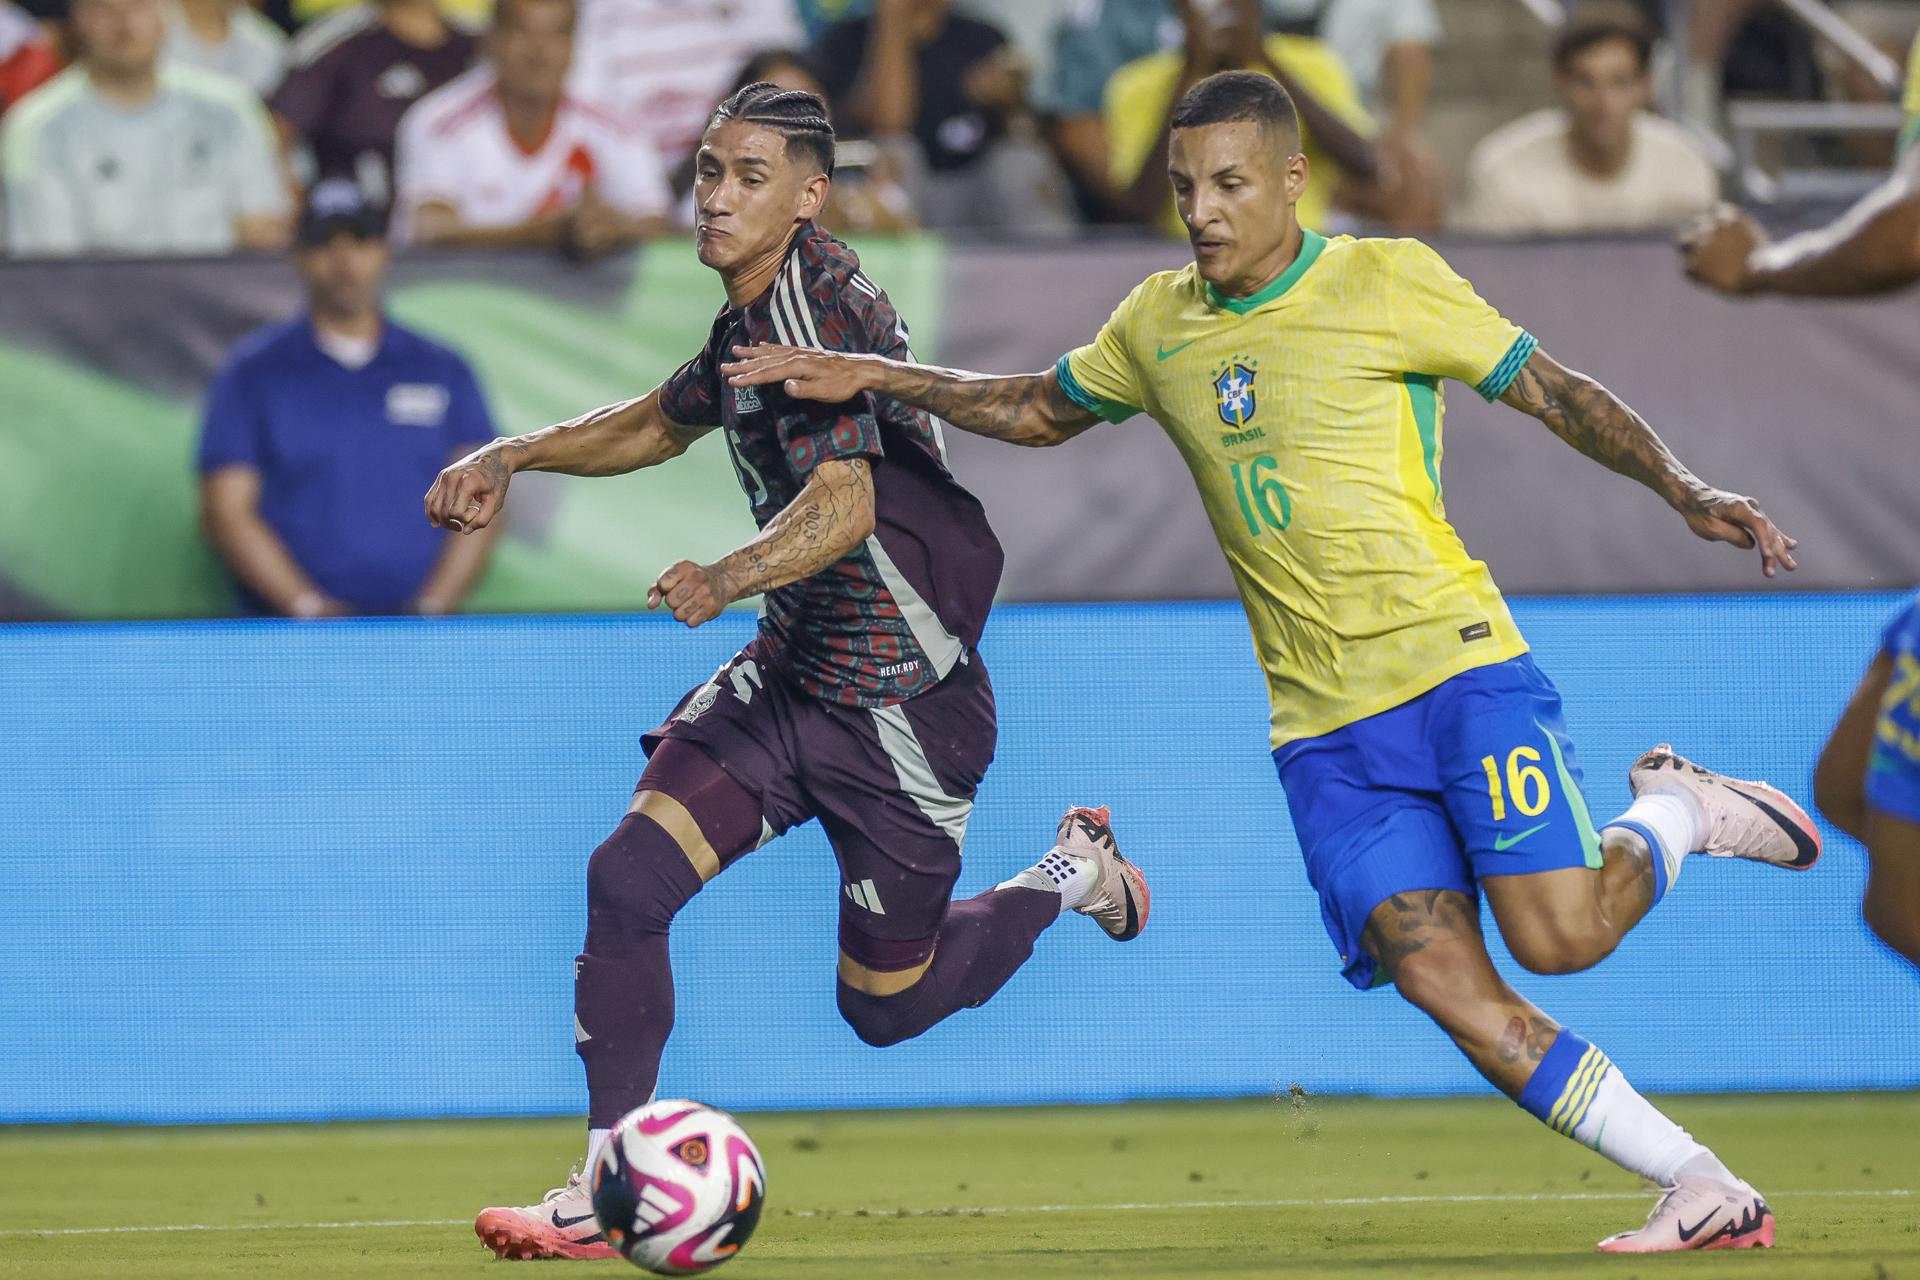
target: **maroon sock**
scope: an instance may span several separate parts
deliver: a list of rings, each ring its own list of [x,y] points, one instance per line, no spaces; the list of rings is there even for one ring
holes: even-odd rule
[[[919,1035],[958,1010],[983,1005],[1030,958],[1036,939],[1060,914],[1060,897],[1056,892],[1022,887],[995,889],[952,904],[935,939],[932,963],[919,981],[905,991],[887,997],[862,993],[842,982],[837,986],[840,1012],[864,1042],[878,1046],[891,1045]],[[855,961],[868,962],[859,952],[847,949],[851,939],[843,932],[842,947]]]
[[[675,1016],[667,930],[675,914],[702,887],[702,880],[675,839],[649,817],[631,812],[593,853],[588,866],[588,925],[585,946],[575,965],[576,1049],[585,1066],[590,1100],[589,1128],[611,1127],[627,1112],[646,1103],[655,1091],[662,1052]],[[760,812],[749,794],[699,750],[669,741],[656,752],[640,787],[670,795],[687,808],[725,866],[752,847],[760,833]]]

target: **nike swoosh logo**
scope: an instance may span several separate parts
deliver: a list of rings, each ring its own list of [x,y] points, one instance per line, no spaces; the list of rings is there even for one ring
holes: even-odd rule
[[[1156,352],[1157,361],[1163,362],[1193,344],[1196,338],[1169,348],[1165,347],[1157,347]]]
[[[551,1215],[551,1221],[556,1228],[564,1229],[593,1219],[595,1215],[591,1213],[571,1218],[563,1218],[556,1208]]]
[[[1493,845],[1495,852],[1505,852],[1539,831],[1551,825],[1551,820],[1537,825],[1510,837],[1504,836],[1497,836]]]
[[[1704,1229],[1718,1214],[1718,1209],[1714,1209],[1690,1229],[1683,1223],[1676,1223],[1680,1242],[1688,1243]]]

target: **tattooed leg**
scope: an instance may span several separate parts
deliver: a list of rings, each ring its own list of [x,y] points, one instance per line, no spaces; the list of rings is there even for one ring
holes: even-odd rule
[[[1738,1181],[1714,1155],[1640,1096],[1604,1053],[1572,1031],[1564,1029],[1509,986],[1496,972],[1485,947],[1474,902],[1457,891],[1424,890],[1396,894],[1374,908],[1363,934],[1363,945],[1395,982],[1403,997],[1427,1014],[1453,1039],[1481,1074],[1537,1119],[1624,1167],[1667,1187],[1684,1174],[1737,1185]]]
[[[1466,895],[1450,890],[1424,890],[1393,895],[1374,909],[1363,934],[1362,944],[1395,982],[1402,996],[1431,1017],[1456,1043],[1482,1075],[1509,1096],[1517,1097],[1558,1033],[1560,1026],[1509,986],[1495,970],[1482,937],[1476,905]]]

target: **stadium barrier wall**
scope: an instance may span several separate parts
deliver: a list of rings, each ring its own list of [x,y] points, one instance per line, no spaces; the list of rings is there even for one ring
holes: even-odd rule
[[[1487,297],[1564,360],[1599,377],[1638,407],[1702,476],[1754,495],[1804,547],[1794,589],[1891,589],[1920,578],[1920,511],[1907,484],[1916,460],[1910,370],[1920,366],[1920,293],[1866,302],[1725,301],[1685,282],[1668,243],[1639,241],[1498,243],[1442,239],[1437,246]],[[0,619],[200,617],[230,612],[231,590],[197,528],[193,461],[203,388],[223,355],[246,331],[296,312],[300,290],[288,264],[260,258],[213,262],[0,262]],[[633,257],[562,268],[548,255],[415,254],[398,260],[388,301],[397,318],[459,348],[476,367],[502,431],[521,432],[646,390],[700,348],[723,294],[683,240],[664,240]],[[1040,452],[948,433],[955,471],[980,495],[1009,552],[1003,598],[1022,601],[1231,598],[1233,586],[1183,464],[1160,430],[1140,418]],[[1751,562],[1691,539],[1653,496],[1572,452],[1542,427],[1450,385],[1442,477],[1449,516],[1509,591],[1624,592],[1750,589]],[[751,535],[752,521],[717,439],[663,469],[608,480],[532,475],[516,478],[506,534],[470,605],[483,612],[551,612],[631,609],[664,563],[712,559]],[[922,357],[1001,373],[1041,369],[1089,338],[1141,277],[1184,261],[1184,246],[1150,239],[1026,247],[917,238],[860,242],[866,272],[890,291]]]
[[[643,761],[636,740],[747,637],[752,620],[732,614],[694,633],[654,617],[0,626],[0,787],[0,1122],[183,1122],[580,1112],[585,1094],[572,1046],[571,967],[583,930],[587,854],[619,818]],[[1066,802],[1110,802],[1122,843],[1152,877],[1152,925],[1124,948],[1068,916],[997,999],[891,1051],[862,1047],[833,1010],[837,875],[817,826],[804,827],[731,868],[684,911],[672,938],[681,1001],[662,1089],[741,1109],[1054,1102],[1271,1093],[1445,1094],[1483,1088],[1443,1036],[1389,992],[1356,993],[1338,977],[1265,744],[1267,711],[1242,617],[1230,604],[1005,607],[982,644],[998,690],[1003,738],[970,829],[961,891],[987,888],[1038,856]],[[1502,961],[1517,985],[1654,1090],[1827,1090],[1920,1085],[1920,985],[1858,922],[1863,852],[1829,830],[1827,858],[1808,875],[1702,858],[1618,953],[1589,975],[1538,979]],[[1663,738],[1710,764],[1806,794],[1812,759],[1897,602],[1895,596],[1801,596],[1517,601],[1515,612],[1565,696],[1596,819],[1618,811],[1631,758]]]

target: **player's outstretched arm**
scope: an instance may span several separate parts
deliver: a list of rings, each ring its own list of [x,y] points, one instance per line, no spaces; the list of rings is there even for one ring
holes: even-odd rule
[[[644,396],[596,409],[572,420],[517,437],[497,439],[441,470],[425,498],[426,517],[436,526],[467,533],[484,527],[500,513],[512,473],[537,469],[581,476],[610,476],[652,466],[678,456],[711,427],[685,427],[670,420],[660,408],[658,388]]]
[[[998,376],[907,363],[869,354],[841,353],[773,345],[734,348],[735,361],[720,367],[730,386],[748,386],[779,382],[788,395],[834,404],[867,393],[880,394],[923,410],[964,431],[1020,445],[1042,447],[1062,444],[1102,420],[1097,415],[1072,401],[1062,389],[1055,370],[1026,375]]]
[[[819,463],[796,498],[773,517],[753,540],[709,566],[682,560],[667,568],[648,592],[648,608],[666,604],[678,620],[693,628],[717,616],[729,603],[812,576],[842,559],[874,532],[876,513],[870,462],[863,457]]]
[[[1772,293],[1811,296],[1862,296],[1886,292],[1920,281],[1920,146],[1911,147],[1892,176],[1831,224],[1772,244],[1754,218],[1730,206],[1723,206],[1682,238],[1686,272],[1695,280],[1722,293],[1737,295]]]
[[[1561,365],[1543,351],[1535,350],[1501,401],[1539,420],[1568,444],[1614,471],[1648,486],[1679,512],[1698,536],[1746,548],[1759,547],[1765,576],[1797,568],[1791,553],[1798,541],[1783,535],[1752,499],[1712,487],[1690,472],[1639,415],[1596,380]]]

